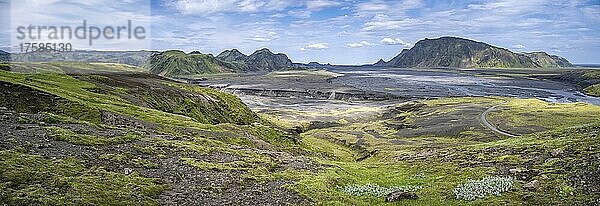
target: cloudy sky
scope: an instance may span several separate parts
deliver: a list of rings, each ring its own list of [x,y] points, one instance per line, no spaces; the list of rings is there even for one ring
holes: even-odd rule
[[[248,55],[255,50],[266,47],[273,51],[287,53],[294,62],[318,61],[322,63],[349,64],[373,63],[380,59],[389,60],[404,48],[409,48],[420,39],[444,36],[457,36],[485,42],[516,51],[542,51],[563,56],[575,63],[600,63],[600,0],[493,0],[487,1],[455,0],[400,0],[396,1],[376,0],[311,0],[307,1],[287,0],[126,0],[119,1],[99,0],[92,1],[57,0],[0,0],[0,18],[4,20],[0,33],[0,47],[5,49],[16,43],[8,37],[15,32],[15,25],[38,24],[51,24],[62,25],[86,20],[98,25],[121,24],[130,18],[140,25],[148,25],[149,42],[139,43],[140,47],[158,50],[175,49],[217,54],[224,49],[237,48]],[[104,48],[125,50],[138,47],[121,42],[112,42]]]

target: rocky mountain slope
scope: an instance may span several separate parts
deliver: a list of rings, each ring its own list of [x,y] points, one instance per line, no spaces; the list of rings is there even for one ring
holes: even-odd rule
[[[106,63],[114,63],[125,64],[135,66],[141,66],[153,54],[158,53],[154,51],[83,51],[61,52],[53,52],[39,51],[41,52],[15,53],[11,54],[12,61],[19,62],[62,62],[66,61],[73,62]]]
[[[435,39],[425,39],[417,42],[413,48],[403,50],[400,54],[389,61],[386,65],[396,67],[457,67],[462,68],[485,67],[514,68],[564,67],[572,66],[567,60],[561,57],[548,55],[542,52],[523,54],[513,52],[506,49],[497,47],[481,42],[455,37],[442,37]]]
[[[254,52],[254,53],[248,56],[240,52],[236,49],[228,50],[224,51],[216,57],[223,61],[231,62],[240,66],[244,68],[248,71],[270,71],[288,68],[292,67],[292,61],[285,54],[281,53],[276,54],[272,53],[269,49],[264,48]]]
[[[531,60],[535,62],[540,66],[545,68],[548,67],[573,67],[573,65],[566,59],[562,57],[554,55],[550,55],[544,52],[533,52],[529,53],[522,53],[527,56],[531,59]]]
[[[245,62],[250,70],[253,71],[264,70],[269,71],[278,70],[284,68],[288,68],[292,66],[292,61],[285,54],[281,53],[274,54],[269,49],[264,48],[256,51],[248,57],[248,58]]]
[[[387,65],[387,61],[386,63],[383,59],[380,59],[379,61],[372,65],[375,66],[386,66]]]
[[[218,58],[224,61],[231,62],[238,62],[243,63],[247,61],[248,60],[248,56],[242,53],[236,49],[232,49],[230,50],[226,50],[220,53],[217,57]]]

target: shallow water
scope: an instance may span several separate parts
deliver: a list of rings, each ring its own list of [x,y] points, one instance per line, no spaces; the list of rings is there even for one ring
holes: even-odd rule
[[[600,98],[588,96],[576,90],[574,86],[552,81],[540,79],[528,78],[520,76],[496,76],[490,75],[484,76],[476,75],[472,73],[455,70],[449,71],[427,71],[399,69],[362,68],[353,70],[341,69],[336,69],[334,72],[345,74],[345,76],[334,79],[334,83],[339,83],[355,87],[363,90],[372,91],[384,92],[402,96],[417,97],[491,96],[519,97],[520,98],[538,98],[546,101],[563,103],[570,102],[583,102],[600,105]]]

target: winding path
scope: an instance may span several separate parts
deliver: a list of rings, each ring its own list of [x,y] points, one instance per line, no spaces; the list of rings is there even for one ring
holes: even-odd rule
[[[519,137],[519,135],[512,134],[501,130],[491,124],[487,119],[487,115],[492,111],[498,107],[509,102],[506,101],[494,106],[493,106],[489,108],[481,114],[479,119],[483,126],[493,131],[494,133],[509,137]]]

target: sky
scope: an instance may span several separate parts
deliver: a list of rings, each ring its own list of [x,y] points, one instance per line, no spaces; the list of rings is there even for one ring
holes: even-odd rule
[[[389,60],[405,48],[410,48],[419,40],[444,36],[455,36],[481,41],[518,52],[543,51],[565,57],[573,63],[600,63],[600,0],[492,0],[488,1],[474,0],[400,0],[396,1],[376,0],[311,0],[307,1],[289,0],[60,0],[0,0],[0,49],[14,51],[20,41],[15,39],[16,26],[37,25],[79,25],[84,19],[90,24],[101,26],[126,24],[129,19],[136,25],[144,27],[148,35],[145,40],[99,40],[95,45],[89,45],[84,42],[75,42],[75,49],[110,50],[132,50],[136,49],[159,50],[173,49],[217,54],[226,49],[236,48],[247,55],[258,49],[267,48],[276,53],[285,53],[295,62],[312,62],[339,64],[359,64],[374,63],[380,59]]]

